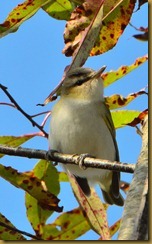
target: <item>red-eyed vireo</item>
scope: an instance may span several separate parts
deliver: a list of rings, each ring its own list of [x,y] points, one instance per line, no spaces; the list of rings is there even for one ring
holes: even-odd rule
[[[60,89],[60,98],[53,108],[49,136],[50,149],[67,154],[82,154],[87,153],[101,159],[106,159],[112,161],[119,161],[119,154],[115,134],[115,130],[109,109],[104,103],[103,90],[103,81],[100,76],[105,69],[105,65],[97,72],[89,68],[84,68],[80,67],[68,72]],[[119,191],[120,173],[102,169],[87,168],[86,171],[76,165],[64,165],[64,169],[74,175],[79,185],[84,193],[89,197],[90,191],[90,187],[97,183],[99,184],[102,190],[104,199],[108,204],[115,204],[121,206],[125,203]]]

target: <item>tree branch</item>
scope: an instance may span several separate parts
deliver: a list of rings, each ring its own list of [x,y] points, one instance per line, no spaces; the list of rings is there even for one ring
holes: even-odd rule
[[[118,240],[148,240],[148,114],[145,118],[142,130],[143,135],[142,136],[142,148],[136,165],[134,174],[132,182],[131,182],[127,197],[125,203],[123,215],[119,233],[118,238]]]
[[[15,232],[31,237],[32,239],[39,240],[43,240],[38,237],[27,232],[20,230],[15,227],[10,226],[0,221],[0,226],[2,226],[14,232]]]
[[[42,150],[35,150],[35,149],[16,147],[18,148],[9,147],[3,146],[5,145],[0,145],[0,153],[3,154],[13,156],[17,156],[30,158],[43,159],[50,161],[60,162],[64,164],[78,164],[78,161],[79,155],[62,154],[57,152],[48,151]],[[134,171],[135,165],[131,164],[116,162],[117,161],[112,162],[108,160],[97,159],[97,158],[86,157],[84,160],[84,167],[87,167],[105,169],[119,171],[129,173],[133,173]]]
[[[24,111],[15,100],[7,90],[7,87],[6,87],[1,84],[0,83],[0,87],[4,92],[10,100],[21,113],[31,122],[33,126],[36,126],[39,130],[43,132],[44,135],[47,139],[48,135],[45,131],[44,131],[42,126],[41,126],[32,119],[31,116]]]

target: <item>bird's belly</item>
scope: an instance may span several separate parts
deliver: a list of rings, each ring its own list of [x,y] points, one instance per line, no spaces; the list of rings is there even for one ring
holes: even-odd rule
[[[77,115],[76,111],[70,111],[70,114],[66,112],[61,116],[60,111],[54,119],[52,116],[51,127],[51,131],[49,140],[51,149],[57,150],[60,152],[70,154],[82,154],[87,153],[98,158],[110,160],[115,160],[115,150],[113,141],[109,130],[102,118],[98,117],[91,111],[86,114],[78,112],[79,116]],[[103,170],[88,168],[85,170],[81,169],[78,165],[64,165],[65,169],[70,171],[73,174],[78,176],[87,178],[90,182],[94,183],[100,181],[105,181],[109,172],[108,170]]]

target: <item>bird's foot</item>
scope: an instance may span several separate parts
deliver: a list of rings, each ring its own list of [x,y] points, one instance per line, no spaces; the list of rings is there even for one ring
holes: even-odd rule
[[[48,161],[52,161],[52,157],[54,157],[54,153],[57,153],[59,151],[51,149],[47,151],[46,156],[46,160]],[[54,167],[55,166],[58,165],[58,162],[53,162]]]
[[[86,165],[85,167],[84,162],[85,158],[89,157],[94,158],[95,158],[95,157],[87,153],[83,153],[85,154],[80,154],[77,159],[76,162],[79,166],[80,168],[81,169],[86,170]]]

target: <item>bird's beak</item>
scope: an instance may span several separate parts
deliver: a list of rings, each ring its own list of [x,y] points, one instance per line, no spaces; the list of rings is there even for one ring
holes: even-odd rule
[[[93,74],[92,78],[99,78],[106,68],[108,66],[103,66],[103,67],[98,70],[98,71]]]

